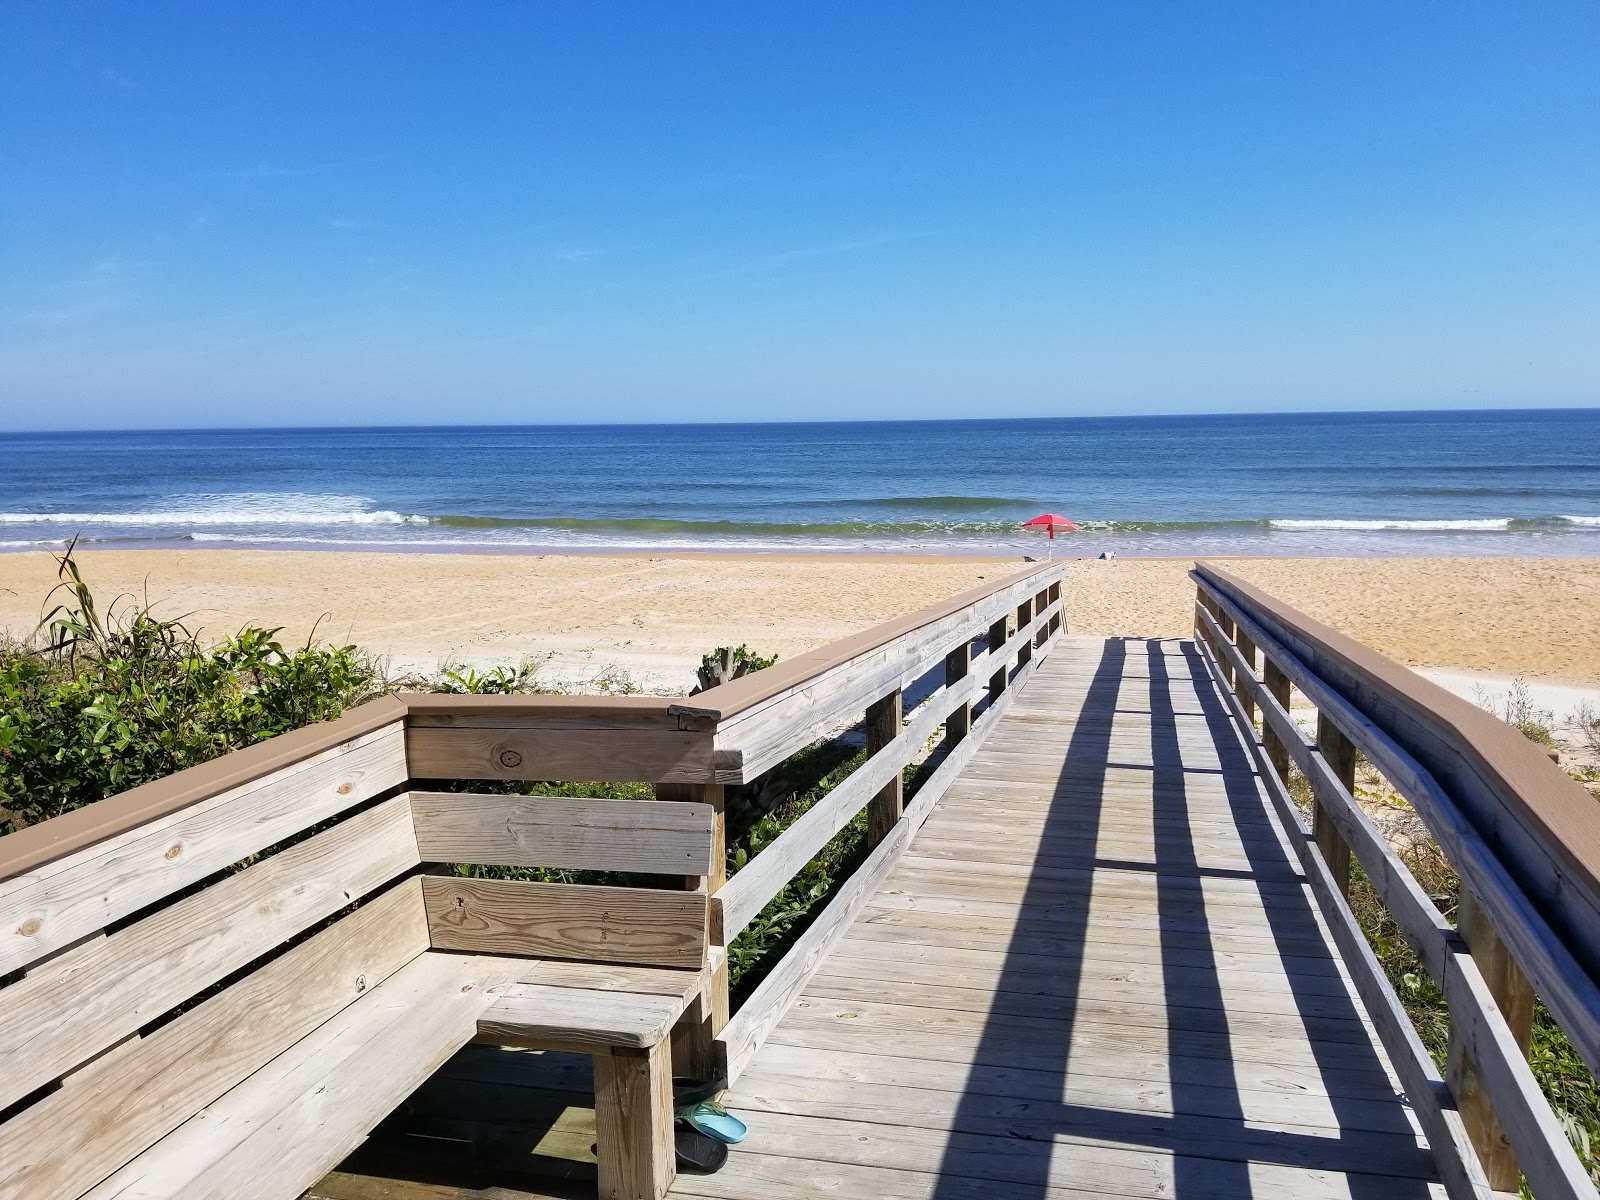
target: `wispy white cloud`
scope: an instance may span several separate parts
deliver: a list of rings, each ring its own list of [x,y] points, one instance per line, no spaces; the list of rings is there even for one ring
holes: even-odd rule
[[[210,173],[210,177],[238,181],[260,181],[308,177],[358,169],[387,161],[393,156],[386,154],[379,154],[313,164],[297,165],[274,164],[263,161],[249,167],[224,170]]]
[[[118,258],[104,258],[92,264],[79,276],[40,288],[29,301],[8,312],[0,307],[0,318],[9,325],[57,327],[73,325],[110,311],[129,307],[132,302],[129,264]]]
[[[695,282],[741,276],[777,270],[789,265],[810,260],[855,254],[891,245],[920,240],[936,236],[937,230],[901,231],[842,239],[793,248],[762,255],[732,266],[704,273],[693,278]]]

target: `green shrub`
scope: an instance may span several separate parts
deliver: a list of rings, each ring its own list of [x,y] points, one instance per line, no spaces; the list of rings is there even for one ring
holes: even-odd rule
[[[247,627],[214,648],[204,646],[181,621],[155,618],[148,605],[125,600],[101,613],[69,550],[59,559],[62,599],[41,624],[44,641],[0,645],[0,834],[22,828],[231,751],[338,714],[346,707],[380,695],[385,683],[375,662],[352,646],[283,646],[275,630]]]

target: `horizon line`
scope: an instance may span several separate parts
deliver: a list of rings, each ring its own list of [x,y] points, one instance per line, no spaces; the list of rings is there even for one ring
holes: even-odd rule
[[[1304,410],[1261,410],[996,417],[869,418],[836,420],[698,421],[587,421],[486,422],[451,424],[371,424],[186,426],[123,426],[30,430],[0,429],[0,439],[111,434],[189,434],[483,430],[673,428],[759,428],[812,426],[1045,424],[1059,422],[1134,422],[1182,419],[1384,417],[1455,415],[1499,416],[1586,412],[1600,414],[1600,399],[1590,403],[1511,407],[1356,408]]]

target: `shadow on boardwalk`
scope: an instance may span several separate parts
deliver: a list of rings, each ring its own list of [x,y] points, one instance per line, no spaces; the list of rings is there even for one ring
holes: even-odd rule
[[[940,1200],[971,1200],[974,1178],[992,1180],[983,1195],[1044,1198],[1060,1187],[1144,1195],[1140,1179],[1113,1177],[1133,1162],[1123,1151],[1144,1151],[1155,1194],[1182,1198],[1298,1194],[1399,1197],[1430,1195],[1431,1161],[1411,1144],[1414,1134],[1349,995],[1327,985],[1336,974],[1310,901],[1257,788],[1253,766],[1192,643],[1110,639],[1089,680],[1049,807],[1005,962],[944,1153],[934,1194]],[[1074,1052],[1092,1046],[1099,1074],[1118,1027],[1082,1011],[1080,986],[1094,933],[1095,884],[1118,877],[1152,880],[1163,994],[1150,1000],[1165,1006],[1166,1106],[1151,1112],[1074,1103]],[[1246,885],[1259,902],[1270,941],[1262,948],[1283,958],[1287,988],[1303,1035],[1283,1043],[1284,1057],[1314,1067],[1328,1099],[1320,1127],[1272,1120],[1270,1092],[1247,1097],[1239,1079],[1241,1050],[1255,1068],[1255,1089],[1272,1056],[1239,1017],[1239,984],[1224,988],[1206,883],[1212,879]],[[1130,767],[1149,770],[1153,853],[1148,859],[1099,857],[1111,773]],[[1009,1095],[1018,1067],[1054,1075],[1062,1103],[1027,1105],[1026,1131],[1015,1136],[1000,1183],[994,1174],[994,1098]],[[1209,822],[1216,822],[1218,776],[1247,867],[1202,867],[1190,794],[1195,779],[1211,782]],[[1016,1000],[1038,991],[1041,948],[1050,947],[1049,1037]],[[1149,744],[1144,762],[1126,762],[1130,731],[1142,728],[1148,715]]]

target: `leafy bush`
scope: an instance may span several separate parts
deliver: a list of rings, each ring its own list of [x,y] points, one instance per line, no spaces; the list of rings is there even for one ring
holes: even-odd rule
[[[250,627],[208,649],[181,621],[155,618],[148,605],[121,598],[101,613],[69,550],[58,560],[63,600],[42,621],[43,643],[0,645],[0,834],[30,825],[242,747],[338,714],[346,707],[380,695],[386,686],[376,662],[352,646],[284,646],[274,630]]]
[[[0,835],[302,726],[336,717],[347,707],[398,689],[492,695],[556,692],[538,678],[545,659],[486,669],[451,665],[432,677],[387,678],[376,660],[353,646],[284,646],[276,629],[247,627],[217,646],[208,646],[182,621],[157,618],[148,603],[121,596],[102,613],[69,548],[59,559],[61,603],[47,613],[32,643],[0,642]],[[864,752],[833,738],[803,750],[744,789],[730,789],[726,871],[735,874],[862,763]],[[729,947],[730,980],[738,995],[748,993],[827,902],[865,855],[866,816],[863,811],[790,881]],[[446,780],[428,784],[440,789],[649,800],[651,784]],[[465,876],[662,887],[660,877],[542,868],[522,869],[462,864],[452,870]],[[741,646],[717,648],[702,658],[702,677],[737,678],[777,661]],[[595,682],[600,690],[615,693],[635,690],[615,672]]]

